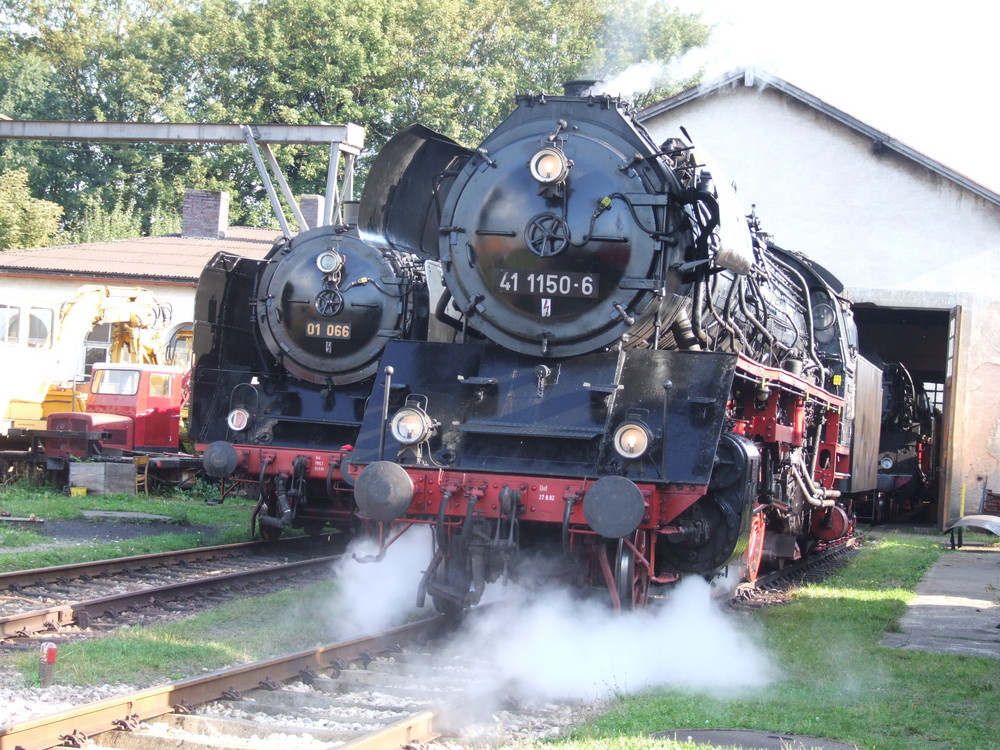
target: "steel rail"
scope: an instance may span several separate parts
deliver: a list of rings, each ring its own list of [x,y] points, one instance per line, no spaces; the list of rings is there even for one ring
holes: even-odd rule
[[[443,616],[436,616],[382,632],[376,635],[333,644],[219,671],[205,676],[183,680],[88,704],[21,723],[0,728],[0,750],[46,750],[62,743],[65,737],[85,738],[169,713],[179,706],[192,706],[220,699],[225,692],[250,690],[265,682],[289,680],[306,673],[329,668],[337,661],[349,662],[370,653],[378,653],[438,632],[449,620]]]
[[[857,538],[853,537],[842,543],[831,547],[818,553],[811,555],[782,568],[757,577],[753,583],[741,583],[736,590],[736,594],[760,589],[767,585],[787,579],[792,579],[796,576],[825,561],[838,556],[856,548],[857,544]]]
[[[292,573],[328,565],[339,559],[341,555],[334,555],[309,560],[292,562],[225,574],[213,575],[182,582],[132,591],[114,595],[6,616],[0,618],[0,637],[26,636],[43,631],[56,631],[61,627],[72,624],[88,627],[91,620],[108,613],[197,593],[202,590],[238,586],[257,578]]]
[[[0,573],[0,588],[15,589],[20,586],[38,583],[47,583],[86,576],[94,577],[107,573],[113,573],[161,564],[170,564],[182,561],[190,561],[223,557],[246,551],[274,551],[277,545],[301,546],[325,537],[295,537],[276,541],[256,541],[204,547],[62,565]]]

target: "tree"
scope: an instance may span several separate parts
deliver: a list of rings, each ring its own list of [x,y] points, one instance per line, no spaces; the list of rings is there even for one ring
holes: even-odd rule
[[[62,208],[54,203],[33,198],[28,188],[28,175],[25,169],[17,169],[0,172],[0,250],[39,247],[48,245],[57,234],[62,213]]]
[[[398,130],[417,120],[464,143],[476,144],[513,108],[513,94],[526,91],[558,92],[563,81],[583,76],[606,77],[641,61],[665,63],[706,40],[708,31],[696,17],[672,10],[661,0],[23,0],[0,0],[0,36],[12,53],[0,65],[0,100],[13,118],[202,122],[357,123],[366,128],[366,158]],[[65,207],[67,223],[79,226],[90,202],[132,207],[138,216],[166,215],[178,209],[185,186],[229,190],[234,196],[231,219],[236,223],[261,224],[270,221],[270,206],[245,147],[208,145],[70,144],[0,144],[0,156],[28,169],[33,192]],[[322,148],[281,147],[274,151],[294,193],[317,192],[323,185],[328,153]],[[20,80],[39,93],[36,99],[16,95]],[[668,76],[659,83],[658,97],[677,86]]]

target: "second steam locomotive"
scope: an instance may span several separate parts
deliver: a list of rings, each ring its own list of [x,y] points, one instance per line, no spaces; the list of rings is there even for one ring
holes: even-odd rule
[[[571,91],[563,96],[521,96],[514,112],[475,149],[414,125],[389,142],[372,168],[361,203],[360,238],[386,251],[426,260],[428,287],[444,290],[432,307],[447,336],[387,341],[353,450],[344,457],[360,515],[374,523],[395,525],[397,535],[419,524],[433,528],[434,545],[418,598],[429,596],[440,611],[457,611],[478,601],[490,581],[519,576],[528,552],[544,552],[556,559],[567,582],[608,592],[615,607],[642,607],[653,583],[668,583],[686,574],[754,580],[763,565],[776,566],[848,539],[854,527],[852,497],[876,488],[880,371],[858,356],[855,326],[844,288],[829,272],[802,256],[779,248],[737,208],[732,191],[684,139],[655,144],[623,99]]]
[[[196,299],[195,366],[192,382],[191,435],[200,451],[206,475],[234,479],[228,489],[250,483],[259,500],[252,523],[264,538],[275,539],[288,528],[318,533],[328,524],[347,532],[355,522],[353,493],[344,476],[344,460],[357,436],[381,353],[387,341],[413,335],[425,338],[427,301],[422,271],[404,256],[371,248],[342,227],[321,227],[277,242],[263,261],[220,252],[203,270]]]

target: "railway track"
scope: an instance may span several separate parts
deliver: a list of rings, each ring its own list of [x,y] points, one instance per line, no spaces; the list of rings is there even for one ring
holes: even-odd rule
[[[496,712],[506,700],[506,714],[519,713],[523,722],[553,721],[551,713],[566,715],[557,705],[535,706],[510,700],[511,684],[502,684],[473,659],[441,655],[450,622],[439,615],[369,637],[324,646],[104,700],[0,729],[0,750],[41,750],[63,744],[79,746],[90,739],[96,746],[138,750],[165,750],[179,745],[210,746],[214,748],[345,747],[373,750],[422,745],[444,735],[454,737],[471,730],[482,740],[482,726],[496,726]],[[484,713],[490,720],[476,725]]]
[[[752,583],[739,584],[735,592],[733,600],[752,601],[770,590],[783,589],[799,583],[815,580],[819,580],[828,575],[832,568],[841,564],[844,557],[853,554],[857,549],[860,543],[857,537],[851,537],[846,542],[787,565],[782,568],[760,576]]]
[[[0,596],[0,641],[6,645],[41,635],[50,640],[55,635],[71,635],[88,628],[99,630],[127,624],[138,616],[145,618],[153,611],[182,611],[197,607],[204,597],[230,597],[254,583],[254,594],[260,594],[260,581],[277,586],[287,586],[292,579],[324,574],[340,554],[325,554],[336,548],[311,540],[290,540],[279,544],[258,542],[218,546],[0,574],[0,588],[8,592]]]

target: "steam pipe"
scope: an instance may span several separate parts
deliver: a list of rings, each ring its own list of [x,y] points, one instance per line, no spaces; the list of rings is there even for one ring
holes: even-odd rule
[[[385,438],[386,425],[388,418],[389,401],[391,386],[391,377],[394,372],[393,366],[388,366],[384,369],[385,377],[381,421],[378,456],[379,460],[384,460]]]
[[[695,281],[691,317],[691,323],[693,332],[703,347],[709,348],[708,336],[704,333],[702,326],[702,318],[703,290],[701,281]]]
[[[738,287],[737,299],[740,310],[753,327],[762,335],[769,346],[781,345],[776,338],[750,311],[746,303],[745,289],[741,282]]]
[[[280,529],[285,529],[291,524],[292,518],[292,511],[287,498],[287,490],[284,475],[278,475],[275,479],[275,486],[277,503],[280,516],[272,516],[265,514],[260,516],[260,523],[267,526]]]
[[[438,511],[436,528],[438,547],[444,549],[447,545],[447,537],[445,523],[446,509],[449,502],[455,491],[447,488],[442,491],[442,496]]]
[[[796,278],[801,285],[805,301],[805,312],[808,329],[808,346],[810,356],[819,369],[821,379],[820,384],[825,387],[827,370],[820,361],[814,345],[814,325],[812,312],[811,295],[807,284],[803,276],[795,269],[776,257],[772,257],[772,260]]]
[[[435,318],[440,322],[460,332],[463,330],[463,325],[451,317],[447,315],[445,311],[452,298],[450,291],[446,289],[441,296],[435,308]]]
[[[800,456],[798,460],[792,463],[792,474],[808,502],[813,506],[827,508],[835,506],[835,499],[840,497],[841,493],[837,490],[830,490],[816,486],[812,479],[808,474],[808,470]]]

